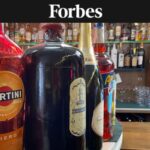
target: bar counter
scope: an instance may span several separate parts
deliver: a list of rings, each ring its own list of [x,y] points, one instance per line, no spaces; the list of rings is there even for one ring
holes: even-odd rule
[[[150,150],[150,123],[148,122],[121,122],[121,123],[123,130],[123,137],[122,150]]]

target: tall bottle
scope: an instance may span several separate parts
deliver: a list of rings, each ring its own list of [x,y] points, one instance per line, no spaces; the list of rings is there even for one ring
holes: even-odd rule
[[[114,63],[114,68],[117,69],[117,56],[118,50],[117,52],[116,44],[113,44],[113,47],[111,51],[111,58]]]
[[[115,40],[120,40],[121,34],[121,24],[119,23],[117,23],[115,29]]]
[[[118,50],[118,68],[123,68],[124,66],[124,54],[121,43]]]
[[[31,150],[35,149],[38,150],[86,150],[85,142],[86,120],[86,87],[84,77],[84,65],[83,56],[81,52],[77,49],[65,44],[61,41],[61,34],[62,28],[60,24],[52,23],[50,24],[45,24],[43,27],[45,31],[45,43],[36,46],[27,50],[24,57],[26,64],[26,80],[25,84],[27,91],[26,118],[25,131],[25,150]]]
[[[7,37],[9,36],[5,36],[2,30],[2,25],[0,22],[0,46],[1,44],[0,53],[0,150],[22,150],[23,148],[23,140],[24,120],[24,101],[25,93],[24,89],[23,80],[24,69],[22,59],[23,51],[12,41]]]
[[[145,67],[144,66],[144,53],[145,55],[144,44],[142,43],[141,42],[140,47],[138,50],[138,64],[137,64],[139,68]]]
[[[110,57],[106,54],[106,48],[104,44],[100,42],[102,40],[98,40],[96,46],[95,45],[96,56],[98,63],[100,74],[102,75],[104,90],[104,133],[103,137],[105,141],[109,140],[113,135],[113,128],[112,119],[113,121],[112,114],[113,116],[112,107],[113,98],[112,95],[113,89],[112,84],[114,73],[114,64]]]
[[[79,48],[83,51],[85,62],[85,76],[87,88],[87,94],[86,92],[87,102],[87,112],[86,123],[87,127],[86,134],[86,145],[88,150],[100,150],[102,147],[103,126],[103,110],[102,83],[98,69],[94,53],[94,50],[92,45],[91,32],[91,24],[89,23],[81,23],[81,26]]]

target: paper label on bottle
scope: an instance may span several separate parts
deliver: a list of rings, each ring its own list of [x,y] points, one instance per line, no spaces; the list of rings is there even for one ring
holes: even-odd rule
[[[109,30],[109,38],[107,39],[111,40],[114,40],[114,30]]]
[[[25,34],[25,29],[24,28],[20,28],[20,34],[23,35]]]
[[[32,38],[31,32],[26,32],[26,41],[30,42]]]
[[[0,134],[0,150],[22,150],[23,148],[23,134],[24,128],[22,127],[14,131],[8,133],[2,134]]]
[[[97,62],[94,54],[87,52],[85,52],[84,55],[84,59],[85,65],[97,65]]]
[[[120,36],[121,34],[121,26],[116,26],[116,36]]]
[[[115,125],[116,117],[116,80],[113,80],[112,83],[112,89],[113,87],[112,96],[112,125]]]
[[[92,120],[92,124],[91,125],[92,129],[97,135],[102,136],[103,136],[103,125],[104,121],[103,123],[104,119],[104,101],[100,101],[102,102],[98,104],[94,110]]]
[[[103,74],[101,74],[102,76],[104,89],[109,87],[114,77],[114,72],[112,70],[111,72]]]
[[[118,67],[124,67],[124,54],[120,53],[119,52],[118,63]]]
[[[137,66],[137,57],[136,56],[132,58],[132,66],[135,67]]]
[[[138,65],[142,65],[143,63],[143,56],[138,56]]]
[[[111,53],[111,58],[114,63],[115,70],[117,67],[117,51],[113,52],[113,49]]]
[[[128,56],[125,57],[124,65],[127,67],[131,66],[130,65],[130,57]]]
[[[0,71],[0,124],[5,122],[16,117],[20,112],[24,105],[24,86],[22,81],[20,77],[14,73],[7,71]],[[3,130],[1,127],[0,140],[0,150],[21,150],[23,146],[23,127],[19,128],[16,128],[14,125],[13,130],[13,131],[5,133],[5,131],[3,134]],[[4,128],[6,129],[5,125]]]
[[[24,100],[24,88],[23,83],[20,77],[19,77],[15,74],[11,72],[7,71],[0,71],[0,121],[4,121],[9,120],[15,117],[19,113],[23,106]]]
[[[77,136],[83,136],[81,135],[85,134],[86,126],[86,87],[85,80],[82,78],[77,78],[71,83],[70,88],[70,118],[69,129],[72,135]]]

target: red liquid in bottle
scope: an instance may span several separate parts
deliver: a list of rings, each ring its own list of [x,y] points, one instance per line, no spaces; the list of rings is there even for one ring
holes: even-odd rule
[[[111,59],[105,53],[106,49],[104,44],[98,44],[100,43],[96,44],[95,43],[95,48],[96,60],[97,58],[100,74],[101,74],[103,79],[104,93],[104,136],[103,134],[104,141],[106,141],[113,137],[112,117],[111,110],[112,109],[111,104],[112,104],[110,95],[109,94],[109,93],[111,89],[111,82],[113,78],[114,70],[114,65]]]
[[[23,138],[24,118],[24,88],[22,80],[23,75],[24,71],[23,64],[21,58],[23,51],[3,33],[2,29],[2,25],[0,22],[0,150],[21,150],[23,147]]]

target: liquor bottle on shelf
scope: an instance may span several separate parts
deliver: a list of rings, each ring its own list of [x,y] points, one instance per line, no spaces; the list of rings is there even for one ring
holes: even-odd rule
[[[4,23],[4,30],[5,34],[9,37],[9,23]]]
[[[19,29],[20,33],[20,42],[24,43],[25,41],[25,31],[26,33],[25,28],[25,24],[22,23],[20,26],[20,31]]]
[[[134,44],[133,46],[131,60],[131,66],[132,68],[136,68],[137,66],[137,61],[138,59],[137,54],[137,50]]]
[[[112,88],[112,83],[111,83],[113,79],[114,71],[114,64],[113,62],[107,54],[106,56],[106,48],[104,44],[102,43],[97,43],[95,47],[97,61],[98,61],[99,71],[102,76],[103,81],[104,93],[104,125],[104,132],[103,137],[105,141],[107,141],[112,138],[113,134],[113,130],[112,121],[113,120],[112,115],[112,99],[113,101],[112,93],[113,89]]]
[[[38,33],[38,37],[37,42],[39,43],[43,43],[44,39],[44,33],[43,29],[39,26]]]
[[[15,24],[14,23],[10,23],[9,32],[9,38],[13,41],[15,41]]]
[[[34,150],[32,149],[41,150],[85,150],[86,148],[85,140],[86,124],[86,86],[84,78],[84,61],[82,53],[77,49],[63,43],[61,39],[61,33],[62,29],[61,24],[55,23],[52,23],[43,25],[44,33],[46,37],[44,43],[36,46],[27,50],[24,56],[25,64],[26,65],[25,70],[26,79],[25,86],[27,90],[27,97],[26,110],[30,110],[26,112],[25,135],[25,149],[28,150]],[[57,144],[57,140],[59,143]]]
[[[132,23],[131,26],[131,34],[130,39],[131,41],[135,41],[136,33],[136,27],[134,23]]]
[[[118,50],[117,52],[116,44],[113,44],[113,46],[111,52],[111,58],[114,63],[114,68],[117,69],[117,56]]]
[[[20,42],[20,36],[19,27],[18,23],[15,23],[15,42],[18,43]]]
[[[115,30],[115,40],[120,40],[121,36],[121,24],[120,23],[116,23]]]
[[[68,23],[67,26],[67,42],[72,42],[73,40],[73,32],[72,23]]]
[[[147,39],[150,40],[150,23],[148,23],[147,28]]]
[[[9,39],[7,35],[6,37],[2,30],[2,25],[0,22],[0,46],[1,44],[0,53],[0,150],[22,150],[23,148],[23,142],[24,122],[24,110],[25,92],[23,83],[24,73],[24,68],[22,59],[23,51],[10,39]]]
[[[91,24],[89,23],[81,23],[80,30],[80,34],[79,49],[82,50],[84,56],[85,62],[85,75],[87,90],[86,96],[87,100],[86,102],[87,106],[86,123],[87,126],[86,131],[86,148],[89,150],[100,150],[102,147],[103,127],[103,105],[102,86],[102,79],[99,73],[98,67],[94,53],[91,36]]]
[[[129,31],[127,23],[124,23],[122,27],[122,35],[121,40],[123,41],[127,41],[129,38]]]
[[[115,40],[114,31],[114,24],[112,23],[110,23],[109,26],[108,36],[108,40],[111,41]]]
[[[28,43],[30,43],[32,39],[32,35],[31,28],[30,24],[26,24],[26,28],[25,37],[25,41]]]
[[[135,23],[136,30],[135,41],[137,41],[141,40],[141,33],[139,23]]]
[[[122,47],[121,43],[118,49],[118,68],[123,68],[124,66],[124,53]]]
[[[110,57],[111,53],[111,45],[109,44],[107,44],[106,54]]]
[[[37,27],[33,27],[32,32],[31,41],[36,43],[38,40],[38,34]]]
[[[66,30],[66,24],[64,23],[60,24],[62,25],[62,28],[63,30],[61,35],[62,41],[67,42],[67,37],[66,33],[67,35]]]
[[[140,68],[142,68],[143,67],[144,69],[144,56],[145,50],[144,49],[144,45],[145,44],[141,43],[140,48],[138,50],[138,62],[137,66]]]
[[[146,23],[142,23],[141,26],[140,31],[141,29],[141,40],[147,40],[147,24]]]
[[[74,23],[72,24],[73,30],[73,42],[78,42],[79,40],[79,23]]]
[[[131,67],[131,53],[129,48],[127,51],[127,52],[124,57],[124,67],[129,68]]]

